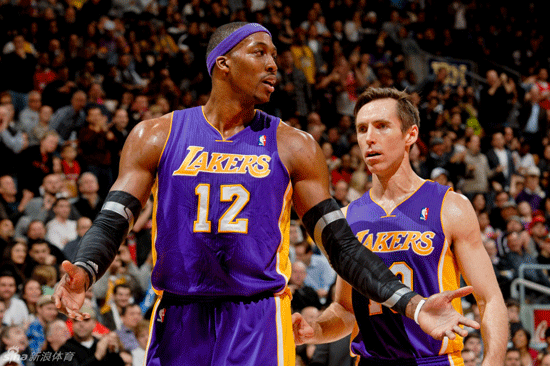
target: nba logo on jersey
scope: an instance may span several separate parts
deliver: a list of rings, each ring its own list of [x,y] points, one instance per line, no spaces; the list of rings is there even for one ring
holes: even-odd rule
[[[164,322],[164,318],[166,310],[165,308],[161,309],[160,309],[158,313],[159,316],[157,320],[158,321],[162,323]]]
[[[259,141],[258,145],[261,146],[265,146],[266,144],[266,135],[262,135],[259,137]]]
[[[426,221],[427,220],[429,208],[428,207],[424,207],[421,211],[420,220]]]

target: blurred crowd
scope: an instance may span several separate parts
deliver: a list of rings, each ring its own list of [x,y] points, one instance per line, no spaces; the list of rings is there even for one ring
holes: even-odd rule
[[[330,173],[333,196],[342,207],[368,191],[372,179],[359,150],[354,129],[353,108],[358,95],[368,87],[393,87],[410,92],[421,114],[421,137],[411,151],[412,168],[421,176],[453,187],[471,200],[478,216],[483,240],[508,305],[512,332],[506,365],[550,365],[549,349],[530,349],[531,332],[520,323],[518,299],[512,298],[511,284],[518,276],[550,288],[549,270],[536,268],[520,271],[521,264],[550,264],[550,141],[548,130],[550,118],[549,50],[541,2],[514,2],[506,6],[473,0],[354,0],[300,1],[300,7],[286,0],[0,0],[0,253],[2,257],[0,271],[1,354],[13,357],[13,365],[84,365],[106,361],[113,365],[142,365],[148,337],[148,323],[155,297],[150,281],[152,200],[147,203],[109,270],[87,293],[86,309],[92,319],[74,322],[57,313],[50,296],[62,273],[60,263],[75,256],[80,238],[90,227],[117,175],[120,154],[127,135],[139,121],[161,116],[171,111],[205,104],[211,87],[204,62],[208,39],[217,26],[232,21],[255,21],[269,28],[278,50],[278,84],[270,102],[258,107],[313,135],[323,150]],[[335,273],[293,213],[291,240],[293,310],[301,312],[307,320],[315,317],[331,302]],[[332,344],[298,346],[298,365],[351,365],[349,337]],[[465,340],[464,359],[480,365],[483,345],[478,333],[473,330]],[[473,67],[457,82],[451,64],[457,60]],[[527,302],[548,303],[547,295],[528,290]],[[477,317],[474,297],[462,301],[469,316]],[[429,69],[428,59],[449,60]]]

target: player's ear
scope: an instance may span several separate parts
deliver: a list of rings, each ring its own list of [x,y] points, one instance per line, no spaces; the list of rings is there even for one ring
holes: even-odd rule
[[[221,71],[225,73],[226,73],[229,71],[229,67],[230,61],[227,57],[223,56],[219,56],[216,60],[216,64]]]
[[[410,127],[405,134],[405,139],[406,143],[408,146],[412,146],[417,140],[419,135],[419,129],[417,125],[414,125]]]

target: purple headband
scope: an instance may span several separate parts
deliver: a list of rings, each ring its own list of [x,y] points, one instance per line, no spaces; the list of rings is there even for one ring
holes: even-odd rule
[[[210,53],[208,57],[206,62],[209,75],[211,76],[212,70],[217,58],[227,53],[245,38],[254,33],[261,32],[267,32],[271,37],[271,34],[266,28],[261,25],[257,23],[249,23],[234,31],[216,46]]]

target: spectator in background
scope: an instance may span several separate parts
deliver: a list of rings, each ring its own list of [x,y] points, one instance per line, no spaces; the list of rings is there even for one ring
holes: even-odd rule
[[[144,319],[139,304],[130,304],[123,308],[120,315],[122,323],[121,328],[116,331],[117,334],[124,347],[127,351],[132,351],[140,346],[135,333],[136,328],[139,322]]]
[[[517,299],[509,298],[506,302],[507,311],[508,315],[508,319],[510,326],[510,340],[515,331],[524,327],[521,321],[520,316],[520,303]]]
[[[65,321],[58,319],[47,324],[44,331],[45,337],[45,342],[44,347],[41,351],[44,353],[48,352],[52,355],[59,351],[60,349],[71,336]],[[41,356],[40,359],[36,361],[36,366],[57,366],[60,360],[53,360],[53,357],[47,360],[45,356],[43,360]]]
[[[483,358],[483,345],[481,335],[477,332],[472,332],[467,335],[464,339],[464,349],[470,350],[474,353],[475,357],[475,361],[476,365],[481,365]]]
[[[77,159],[78,151],[76,143],[72,142],[65,142],[62,146],[60,151],[62,171],[65,177],[66,181],[70,182],[71,186],[74,184],[76,187],[76,183],[81,173],[81,168],[79,163]]]
[[[478,193],[487,194],[489,191],[489,179],[488,174],[490,171],[488,159],[485,154],[481,152],[481,138],[475,134],[466,138],[466,143],[467,151],[465,157],[464,157],[465,171],[464,179],[460,182],[459,187],[466,196],[471,199]]]
[[[47,132],[55,130],[50,126],[50,120],[53,114],[53,110],[51,106],[43,105],[39,111],[39,116],[37,124],[33,127],[28,136],[29,142],[29,146],[34,146],[39,145],[40,141],[44,136]]]
[[[86,123],[86,114],[85,109],[87,98],[86,93],[81,90],[77,90],[71,95],[70,104],[57,109],[50,119],[50,127],[57,131],[60,137],[61,142],[63,142],[76,139],[77,133]]]
[[[13,101],[16,115],[27,106],[28,94],[34,87],[33,77],[36,64],[36,59],[34,55],[26,50],[25,43],[25,37],[21,34],[16,34],[13,38],[13,44],[14,48],[13,52],[3,55],[1,64],[2,76],[2,81],[5,88],[9,91]]]
[[[10,219],[6,218],[2,218],[4,219],[0,219],[0,253],[4,253],[5,248],[12,244],[13,240],[14,231],[14,227],[13,224]]]
[[[77,90],[76,82],[71,78],[68,65],[62,65],[57,65],[53,68],[56,73],[56,79],[46,85],[42,93],[42,100],[43,104],[52,107],[56,112],[65,106],[69,106],[73,104],[72,98]],[[65,113],[62,114],[68,117],[69,113],[65,108]],[[85,51],[89,49],[86,47]],[[85,102],[85,95],[84,100]]]
[[[16,359],[16,365],[20,365],[22,364],[18,361],[22,358],[28,359],[30,355],[30,350],[28,347],[28,340],[25,334],[25,330],[23,326],[19,325],[9,325],[4,328],[0,334],[1,345],[2,345],[1,349],[7,351],[0,355],[0,360],[4,361],[6,358],[11,357]]]
[[[3,323],[9,325],[26,325],[29,319],[29,315],[28,310],[24,302],[15,296],[17,288],[17,283],[15,275],[13,273],[4,271],[5,272],[0,273],[0,300],[4,302],[6,306],[3,319]]]
[[[518,328],[512,335],[512,341],[514,348],[518,349],[520,353],[521,361],[521,366],[526,366],[533,365],[537,359],[538,353],[535,349],[531,348],[530,347],[531,333],[524,328]]]
[[[27,257],[27,253],[28,251],[26,243],[23,241],[17,240],[5,250],[2,265],[3,269],[9,269],[15,273],[17,277],[24,281],[30,276],[32,270],[28,264]]]
[[[112,159],[112,170],[115,175],[118,175],[118,170],[121,152],[124,144],[129,133],[128,125],[129,121],[128,113],[125,109],[119,108],[114,112],[112,120],[112,125],[110,131],[114,134],[115,139],[112,145],[112,149],[111,153]]]
[[[29,326],[26,333],[32,353],[37,353],[41,351],[46,340],[45,331],[46,326],[57,318],[58,312],[52,299],[51,296],[42,295],[38,300],[36,304],[37,318]]]
[[[5,216],[5,217],[10,219],[13,224],[17,225],[17,223],[24,213],[25,209],[31,200],[33,196],[30,191],[25,189],[21,192],[18,192],[15,182],[12,176],[8,175],[0,176],[0,210]]]
[[[132,366],[142,366],[145,361],[145,349],[146,351],[149,335],[149,322],[144,319],[140,320],[135,328],[135,335],[139,345],[140,346],[131,351],[133,359]]]
[[[511,178],[516,171],[511,152],[506,146],[503,132],[497,131],[492,133],[491,138],[491,147],[486,154],[491,170],[489,178],[493,184],[493,189],[498,190],[507,190],[510,188]]]
[[[0,105],[0,140],[8,149],[11,153],[16,155],[28,147],[28,138],[26,133],[18,129],[18,124],[15,120],[14,107],[10,102],[9,104]]]
[[[278,83],[277,86],[278,92],[273,96],[277,99],[272,103],[281,109],[281,117],[286,120],[290,116],[295,115],[305,119],[312,107],[312,99],[311,88],[302,70],[298,69],[295,64],[292,53],[290,49],[283,49],[278,58],[279,68],[277,74]]]
[[[521,359],[521,354],[519,350],[515,348],[508,348],[506,352],[505,358],[505,362],[504,366],[522,366]]]
[[[289,288],[292,294],[291,305],[293,312],[301,312],[305,307],[312,306],[318,309],[322,308],[317,291],[304,283],[307,276],[307,267],[302,261],[294,261],[292,264],[292,269],[291,276],[289,280]]]
[[[21,131],[27,133],[28,136],[34,127],[38,124],[39,120],[39,113],[42,106],[41,97],[41,93],[37,91],[31,91],[28,95],[28,105],[23,109],[19,115],[18,120],[18,124],[17,128]]]
[[[78,211],[81,216],[89,217],[93,221],[101,209],[104,199],[99,194],[100,186],[97,177],[91,172],[83,172],[78,179],[78,188],[79,196],[77,200],[75,201],[74,206]]]
[[[113,176],[111,168],[111,146],[114,142],[115,136],[109,129],[107,116],[102,113],[100,108],[93,106],[88,109],[87,114],[87,120],[88,124],[79,130],[78,135],[79,147],[81,151],[80,155],[84,164],[84,171],[88,171],[92,173],[97,177],[99,184],[99,191],[101,196],[104,197],[112,185],[113,180]]]
[[[73,261],[76,256],[79,246],[79,242],[82,237],[92,225],[92,221],[89,217],[83,216],[77,220],[76,231],[78,236],[73,240],[67,243],[63,249],[63,253],[68,260]]]
[[[317,293],[322,304],[326,303],[329,289],[336,279],[336,273],[330,265],[327,258],[320,254],[314,254],[312,246],[309,241],[305,240],[295,245],[296,255],[296,259],[304,263],[307,267],[307,275],[304,283],[308,286],[312,287]]]
[[[20,163],[18,175],[22,189],[26,189],[33,193],[36,198],[41,195],[39,188],[45,176],[54,172],[54,166],[55,152],[58,146],[59,140],[58,134],[54,131],[50,131],[43,136],[38,146],[32,146],[24,150],[20,155]]]
[[[334,188],[333,197],[336,201],[337,203],[340,207],[344,207],[348,205],[349,203],[349,199],[347,198],[349,191],[349,185],[346,181],[342,180],[340,180],[335,184]]]
[[[71,351],[74,356],[73,360],[69,362],[65,361],[58,365],[83,365],[101,362],[105,363],[105,365],[124,366],[124,363],[118,353],[120,349],[119,340],[116,333],[112,332],[104,336],[100,339],[95,338],[92,334],[97,321],[94,310],[88,307],[85,311],[92,316],[81,321],[73,320],[73,336],[60,348],[59,352],[67,353]]]
[[[467,348],[463,348],[461,352],[461,355],[464,362],[464,366],[477,366],[478,364],[477,359],[475,353],[471,350]]]
[[[37,310],[37,303],[40,298],[43,294],[42,292],[41,285],[35,279],[29,278],[23,282],[21,292],[20,299],[24,301],[26,305],[29,312],[29,319],[33,321],[36,320]]]
[[[504,259],[503,265],[508,269],[512,270],[514,274],[514,278],[518,277],[521,264],[538,264],[537,260],[524,249],[521,241],[520,240],[520,235],[516,232],[511,232],[506,234],[507,244],[509,251]],[[550,287],[550,280],[540,269],[527,269],[523,271],[525,280],[526,279],[545,286]],[[532,293],[528,292],[528,297],[541,296],[537,293]]]
[[[502,128],[506,122],[510,111],[511,101],[513,97],[513,86],[509,78],[505,73],[499,75],[495,69],[486,72],[486,79],[487,83],[480,92],[479,109],[479,113],[478,118],[481,125],[484,129],[487,136],[492,136],[494,132]]]
[[[524,187],[518,194],[515,199],[517,203],[524,201],[529,202],[533,212],[539,210],[542,206],[543,201],[546,195],[542,189],[540,185],[540,172],[539,168],[535,166],[530,166],[532,167],[527,168],[524,175],[525,179]]]
[[[107,301],[108,306],[105,311],[102,312],[101,317],[101,322],[108,328],[113,331],[118,330],[122,328],[122,322],[121,317],[122,309],[128,306],[132,301],[132,291],[130,286],[124,283],[120,283],[115,285],[112,291],[112,302],[110,305]]]
[[[58,198],[53,205],[54,218],[46,224],[46,240],[62,250],[66,244],[77,237],[76,225],[76,221],[69,219],[71,208],[69,200],[65,198]]]

